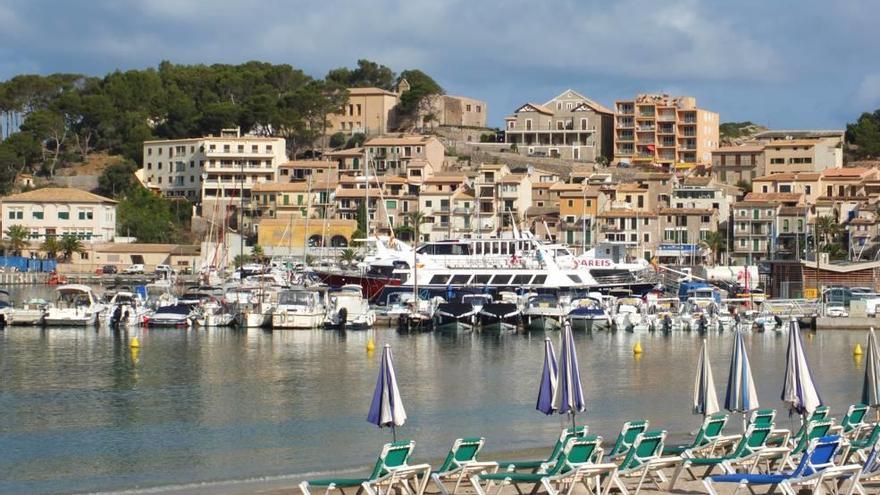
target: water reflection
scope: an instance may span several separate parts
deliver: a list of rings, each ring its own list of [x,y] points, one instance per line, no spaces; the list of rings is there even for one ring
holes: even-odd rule
[[[12,328],[0,333],[0,441],[5,447],[0,461],[0,493],[46,493],[99,490],[318,471],[330,466],[363,466],[391,434],[365,422],[380,353],[365,350],[371,338],[378,349],[387,342],[394,346],[398,378],[410,418],[401,434],[417,439],[419,457],[439,457],[456,436],[482,435],[488,438],[487,452],[548,445],[566,418],[546,417],[534,410],[545,334],[400,334],[390,329],[370,332],[219,330],[139,330],[130,331]],[[613,439],[623,420],[645,418],[679,438],[696,427],[697,419],[689,414],[692,380],[702,337],[695,333],[594,333],[575,333],[587,406],[583,419],[596,432]],[[852,358],[852,347],[866,338],[863,333],[840,332],[809,335],[804,343],[823,397],[837,415],[858,398],[865,364]],[[770,333],[749,335],[746,340],[762,406],[779,408],[786,335]],[[732,344],[729,333],[705,336],[721,396]],[[639,340],[645,353],[634,357],[631,347]],[[140,340],[140,350],[129,348],[134,336]]]

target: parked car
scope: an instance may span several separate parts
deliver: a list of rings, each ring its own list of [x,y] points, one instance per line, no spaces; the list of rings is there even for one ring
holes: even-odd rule
[[[133,264],[123,269],[122,274],[143,274],[145,269],[143,264]]]
[[[118,272],[118,268],[114,265],[104,265],[102,268],[102,273],[105,274],[117,274]]]
[[[171,266],[164,264],[160,264],[156,266],[155,271],[156,274],[161,274],[166,272],[173,273],[174,273],[174,271]]]

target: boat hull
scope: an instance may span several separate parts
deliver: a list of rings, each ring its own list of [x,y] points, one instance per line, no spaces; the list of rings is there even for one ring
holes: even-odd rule
[[[325,316],[324,312],[303,313],[285,312],[276,313],[272,315],[272,329],[311,329],[321,327],[324,321]]]
[[[523,314],[524,328],[529,331],[545,331],[558,330],[561,326],[561,315],[533,315]]]
[[[326,284],[331,287],[336,288],[351,284],[360,286],[364,295],[368,300],[372,300],[376,298],[382,293],[386,286],[399,286],[401,281],[395,278],[371,276],[354,272],[335,272],[315,271],[315,274]]]

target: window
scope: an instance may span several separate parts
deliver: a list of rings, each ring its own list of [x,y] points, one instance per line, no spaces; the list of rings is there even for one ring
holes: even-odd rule
[[[468,273],[463,275],[459,274],[460,275],[453,275],[452,280],[451,278],[450,284],[466,284],[471,277]]]
[[[272,145],[266,145],[266,151],[267,153],[271,153],[273,148],[272,149]]]
[[[162,170],[162,162],[157,162],[157,168],[158,170]]]
[[[770,163],[773,164],[783,164],[785,163],[784,158],[771,158]]]
[[[32,214],[32,218],[38,220],[43,220],[44,218],[44,212],[42,211],[33,211]]]
[[[481,113],[481,105],[476,105],[476,111],[477,113]]]
[[[473,109],[472,108],[470,104],[467,104],[466,107],[466,111],[469,112]]]
[[[701,216],[701,222],[704,223],[709,223],[710,221],[710,216],[706,215],[702,215],[704,216]]]
[[[784,219],[783,222],[783,232],[789,232],[789,221],[788,219]]]
[[[569,200],[567,201],[568,207],[573,207],[573,200]]]
[[[148,148],[147,151],[147,155],[150,156],[152,155],[152,148]]]
[[[532,130],[532,120],[530,119],[526,119],[525,122],[526,126],[526,130],[528,131]]]
[[[804,189],[806,195],[810,195],[811,193],[811,187],[810,185],[806,185],[805,184]]]
[[[283,204],[285,205],[289,205],[289,197],[286,193],[284,196],[283,194]]]
[[[79,220],[92,220],[93,218],[93,211],[91,210],[81,210],[78,212],[78,216]]]
[[[432,201],[430,200],[426,200],[425,202],[425,206],[428,208],[432,207]]]
[[[15,210],[10,210],[9,213],[9,219],[23,219],[23,210],[21,209],[17,209]]]
[[[57,215],[59,220],[69,220],[69,212],[58,212]],[[160,181],[161,183],[161,179],[160,177]]]
[[[513,275],[495,275],[492,279],[490,283],[492,285],[506,285],[510,284]]]
[[[429,282],[429,284],[436,285],[445,285],[448,281],[450,277],[449,275],[434,275]]]
[[[386,209],[396,209],[397,207],[397,201],[395,200],[386,200]]]
[[[488,284],[492,276],[488,274],[477,274],[479,275],[475,275],[472,283],[475,284]]]

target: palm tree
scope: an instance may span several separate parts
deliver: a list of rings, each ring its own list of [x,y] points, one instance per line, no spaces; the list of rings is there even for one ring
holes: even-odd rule
[[[68,262],[71,261],[74,253],[83,253],[85,249],[81,241],[76,236],[70,235],[64,235],[61,239],[59,245],[60,250],[64,253],[64,257]]]
[[[405,215],[406,225],[410,225],[413,229],[414,235],[414,245],[417,244],[420,238],[420,226],[425,223],[427,223],[427,216],[422,211],[417,210],[409,213]]]
[[[28,240],[30,233],[28,229],[20,225],[11,225],[6,231],[6,235],[8,238],[8,247],[15,256],[21,256],[21,252],[28,244]]]
[[[57,253],[62,250],[60,244],[59,240],[54,236],[48,236],[45,241],[41,244],[40,249],[45,252],[47,257],[52,259],[56,258]]]
[[[340,260],[343,264],[350,265],[354,263],[357,259],[357,254],[354,249],[347,248],[340,253]]]
[[[842,231],[842,227],[833,216],[827,215],[825,216],[817,217],[816,226],[817,232],[823,245],[828,245],[834,243],[835,240]]]
[[[716,263],[720,263],[721,253],[725,252],[727,247],[727,239],[725,233],[718,231],[711,231],[707,233],[706,238],[702,243],[712,251],[713,255],[713,261]]]
[[[251,248],[251,258],[257,263],[262,263],[265,257],[265,254],[263,249],[260,245],[256,244]]]

